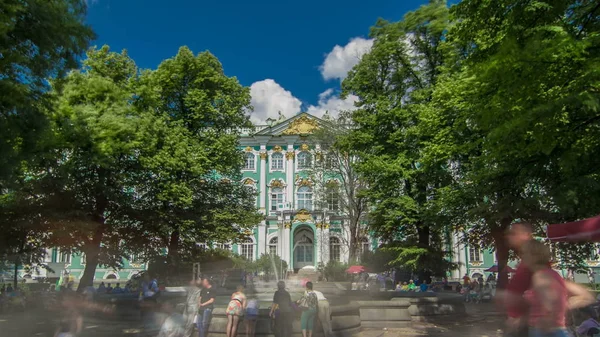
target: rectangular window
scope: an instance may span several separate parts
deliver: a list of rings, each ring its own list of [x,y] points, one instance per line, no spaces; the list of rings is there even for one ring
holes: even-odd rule
[[[244,170],[254,170],[255,168],[255,158],[254,154],[250,153],[247,153],[244,158],[245,158]]]
[[[313,194],[311,189],[307,187],[301,187],[298,189],[297,198],[297,208],[300,209],[312,210],[312,200]]]
[[[253,243],[243,243],[241,246],[241,255],[247,259],[247,260],[252,261],[254,256],[254,247]]]
[[[327,209],[331,211],[338,211],[339,209],[339,193],[336,189],[332,189],[327,192],[326,199],[327,205]]]
[[[480,248],[474,247],[470,246],[472,247],[469,247],[469,256],[470,262],[483,262],[483,256],[482,252]]]
[[[274,170],[283,170],[284,161],[284,157],[283,154],[279,153],[276,153],[271,156],[271,169]]]
[[[59,257],[59,262],[64,263],[71,263],[71,255],[69,252],[65,252],[61,251]]]
[[[341,258],[340,244],[332,244],[330,247],[330,260],[338,262],[340,262]]]
[[[307,152],[300,152],[297,157],[297,163],[298,169],[307,169],[311,168],[311,164],[312,160],[311,154]]]
[[[271,211],[278,211],[278,204],[283,204],[284,202],[284,195],[283,190],[279,189],[274,189],[271,194]]]

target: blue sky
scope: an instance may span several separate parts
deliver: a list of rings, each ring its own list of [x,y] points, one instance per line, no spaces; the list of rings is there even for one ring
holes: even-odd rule
[[[98,35],[97,45],[109,44],[114,50],[127,49],[140,68],[155,68],[162,60],[174,56],[181,45],[189,46],[195,53],[209,49],[223,63],[226,74],[237,77],[243,85],[250,86],[255,110],[253,118],[256,122],[276,116],[278,110],[288,117],[302,111],[320,115],[326,110],[334,113],[338,110],[351,108],[354,97],[342,101],[338,95],[340,81],[362,53],[367,52],[371,42],[368,38],[369,29],[379,17],[396,22],[408,11],[415,9],[428,1],[406,0],[331,0],[290,2],[270,0],[245,1],[155,0],[89,0],[88,20]]]

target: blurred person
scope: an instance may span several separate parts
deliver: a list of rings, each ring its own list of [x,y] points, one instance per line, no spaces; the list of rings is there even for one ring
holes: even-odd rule
[[[98,287],[97,292],[100,293],[105,293],[106,291],[106,287],[104,283],[105,282],[101,282],[99,286]]]
[[[301,315],[301,319],[300,323],[303,337],[312,337],[315,317],[317,312],[318,304],[318,300],[316,295],[313,290],[313,286],[312,282],[307,282],[305,286],[306,288],[305,292],[303,296],[298,302],[299,307],[303,310]]]
[[[405,282],[402,284],[401,291],[409,291],[408,284],[409,283]]]
[[[120,287],[120,283],[116,283],[115,287],[112,289],[111,293],[115,294],[119,294],[123,293],[123,288]]]
[[[421,292],[427,292],[428,288],[428,286],[427,282],[424,281],[419,287]]]
[[[285,288],[285,281],[279,281],[277,285],[278,289],[274,294],[273,302],[269,316],[275,320],[275,337],[283,337],[292,336],[292,324],[294,317],[293,313],[291,296]]]
[[[313,290],[317,297],[318,302],[317,311],[317,316],[322,325],[324,337],[328,337],[333,335],[331,324],[331,314],[330,305],[327,299],[321,291]]]
[[[162,310],[167,316],[162,325],[159,332],[158,337],[183,337],[185,330],[185,322],[184,318],[181,314],[177,313],[173,304],[169,302],[165,302],[162,307]]]
[[[243,316],[247,304],[246,301],[246,297],[244,293],[244,285],[239,285],[236,290],[231,296],[231,299],[226,310],[227,321],[228,321],[226,328],[226,337],[236,337],[240,320]]]
[[[583,307],[594,303],[594,298],[588,290],[574,283],[566,281],[550,266],[551,254],[548,246],[532,239],[522,247],[522,261],[532,273],[531,286],[525,297],[530,306],[528,321],[529,337],[569,337],[570,335],[566,327],[566,315],[568,310]]]
[[[597,320],[596,314],[593,309],[588,307],[582,310],[582,314],[584,314],[586,318],[576,329],[577,334],[581,336],[592,336],[596,334],[600,333],[600,324]]]
[[[202,279],[202,288],[200,296],[198,300],[198,308],[197,323],[198,333],[199,337],[208,337],[208,331],[212,318],[212,314],[214,307],[215,295],[216,295],[212,286],[212,282],[207,276]]]
[[[395,291],[402,291],[402,286],[401,282],[398,282],[396,286]]]
[[[408,291],[415,291],[416,287],[416,286],[413,280],[409,280],[408,286],[406,287],[408,287]]]
[[[78,307],[78,295],[71,293],[62,298],[60,303],[61,307],[62,307],[60,311],[63,315],[60,320],[56,331],[54,335],[56,337],[74,337],[79,334],[82,330],[83,326],[83,318]]]
[[[111,283],[108,283],[106,289],[106,293],[111,293],[113,289],[113,286],[112,288]]]
[[[198,300],[200,296],[201,292],[200,285],[201,287],[201,280],[191,280],[187,291],[186,305],[183,312],[185,323],[184,337],[192,337],[193,335],[196,323],[196,318],[198,311]]]
[[[529,289],[531,285],[532,273],[529,269],[526,264],[521,262],[518,266],[516,271],[508,284],[504,296],[497,296],[497,298],[502,298],[505,302],[508,317],[507,322],[507,327],[510,334],[515,337],[528,336],[527,323],[528,304],[524,301],[523,296],[525,292]],[[523,222],[512,224],[507,234],[507,240],[509,245],[515,252],[519,256],[521,256],[523,247],[529,242],[533,241],[532,226],[528,223]]]
[[[246,337],[254,337],[256,332],[256,324],[258,319],[259,309],[259,300],[255,297],[248,299],[247,302],[245,315],[246,333]]]
[[[464,286],[468,286],[470,282],[470,278],[466,273],[463,277],[463,284]]]

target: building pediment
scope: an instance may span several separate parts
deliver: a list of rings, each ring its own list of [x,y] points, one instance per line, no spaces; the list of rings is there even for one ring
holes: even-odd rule
[[[281,122],[273,126],[264,128],[253,135],[270,135],[274,136],[297,135],[308,135],[314,133],[315,130],[319,128],[321,121],[320,119],[307,113],[302,113]]]

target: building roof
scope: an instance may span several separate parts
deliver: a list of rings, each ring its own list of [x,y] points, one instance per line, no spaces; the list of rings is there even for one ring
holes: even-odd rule
[[[322,120],[308,113],[304,112],[287,119],[282,119],[271,126],[257,125],[254,133],[250,134],[253,136],[257,136],[268,135],[272,136],[293,135],[307,135],[312,133],[322,122]]]

